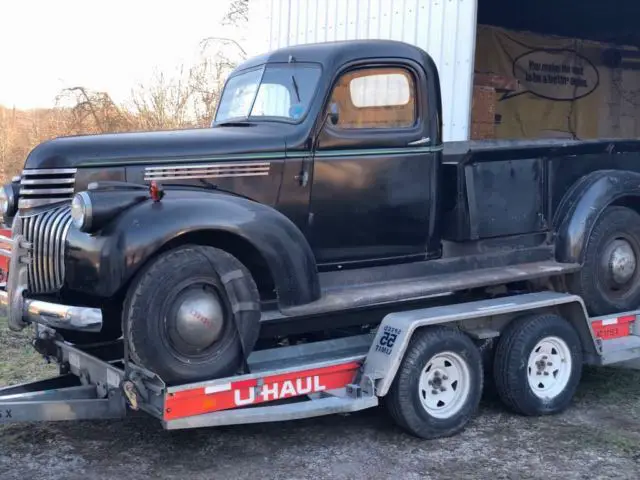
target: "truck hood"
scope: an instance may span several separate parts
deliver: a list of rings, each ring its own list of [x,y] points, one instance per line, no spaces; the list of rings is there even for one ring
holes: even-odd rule
[[[168,159],[189,159],[206,158],[214,162],[217,155],[224,161],[224,155],[243,154],[258,154],[284,152],[285,142],[282,133],[282,126],[266,125],[253,125],[249,126],[232,126],[181,130],[90,135],[61,137],[40,144],[31,151],[25,162],[25,169],[39,169],[110,166],[131,164]]]

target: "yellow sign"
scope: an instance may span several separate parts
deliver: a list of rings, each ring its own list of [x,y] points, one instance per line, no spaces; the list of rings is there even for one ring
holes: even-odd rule
[[[513,32],[493,27],[478,26],[475,73],[491,73],[518,79],[519,87],[516,91],[503,93],[498,99],[496,110],[498,121],[496,132],[498,138],[593,138],[598,136],[598,110],[602,102],[603,82],[608,81],[608,74],[604,79],[599,65],[602,49],[598,43],[519,32]]]

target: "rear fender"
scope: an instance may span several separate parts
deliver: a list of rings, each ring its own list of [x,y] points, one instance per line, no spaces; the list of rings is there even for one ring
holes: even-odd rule
[[[623,198],[635,198],[640,199],[640,174],[635,172],[622,170],[599,170],[588,175],[579,180],[565,195],[561,202],[554,220],[555,229],[557,233],[556,246],[557,261],[572,263],[583,263],[586,244],[596,222],[606,207]]]
[[[212,235],[219,231],[234,235],[249,243],[260,253],[268,266],[276,287],[281,308],[309,303],[319,298],[320,290],[315,260],[309,244],[300,230],[286,217],[271,207],[244,198],[218,192],[174,190],[167,189],[161,202],[144,201],[126,210],[108,224],[96,235],[89,235],[72,228],[67,239],[67,286],[70,290],[82,292],[100,297],[112,297],[129,281],[144,264],[166,245],[184,235],[205,231]]]

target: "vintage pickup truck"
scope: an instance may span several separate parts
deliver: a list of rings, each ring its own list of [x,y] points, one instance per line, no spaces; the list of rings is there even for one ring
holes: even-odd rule
[[[566,290],[581,295],[593,316],[640,308],[640,172],[640,140],[443,142],[441,98],[437,67],[427,53],[411,45],[392,41],[365,40],[289,47],[247,61],[229,75],[211,128],[57,138],[39,145],[28,155],[21,175],[1,190],[0,201],[6,229],[0,254],[8,258],[8,280],[0,292],[0,303],[7,308],[12,330],[34,323],[54,328],[67,342],[84,343],[124,337],[133,360],[172,384],[224,376],[237,371],[262,337],[279,337],[380,321],[382,310],[458,295],[495,296],[502,291]]]

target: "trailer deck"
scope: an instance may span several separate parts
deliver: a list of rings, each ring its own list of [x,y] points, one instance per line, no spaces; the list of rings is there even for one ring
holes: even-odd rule
[[[78,348],[55,338],[53,330],[36,325],[35,348],[46,357],[58,363],[61,374],[53,379],[0,388],[0,423],[125,418],[130,411],[143,411],[158,419],[167,430],[281,421],[357,411],[377,406],[380,398],[388,395],[417,332],[427,327],[446,326],[461,330],[479,343],[499,337],[506,323],[519,316],[535,313],[559,312],[574,325],[583,341],[584,362],[588,364],[607,365],[640,358],[640,330],[637,319],[640,312],[628,312],[604,317],[588,318],[581,299],[577,296],[553,292],[538,292],[413,310],[388,314],[375,332],[322,341],[277,347],[253,352],[248,359],[249,373],[192,384],[168,386],[154,374],[126,361],[123,341]]]

